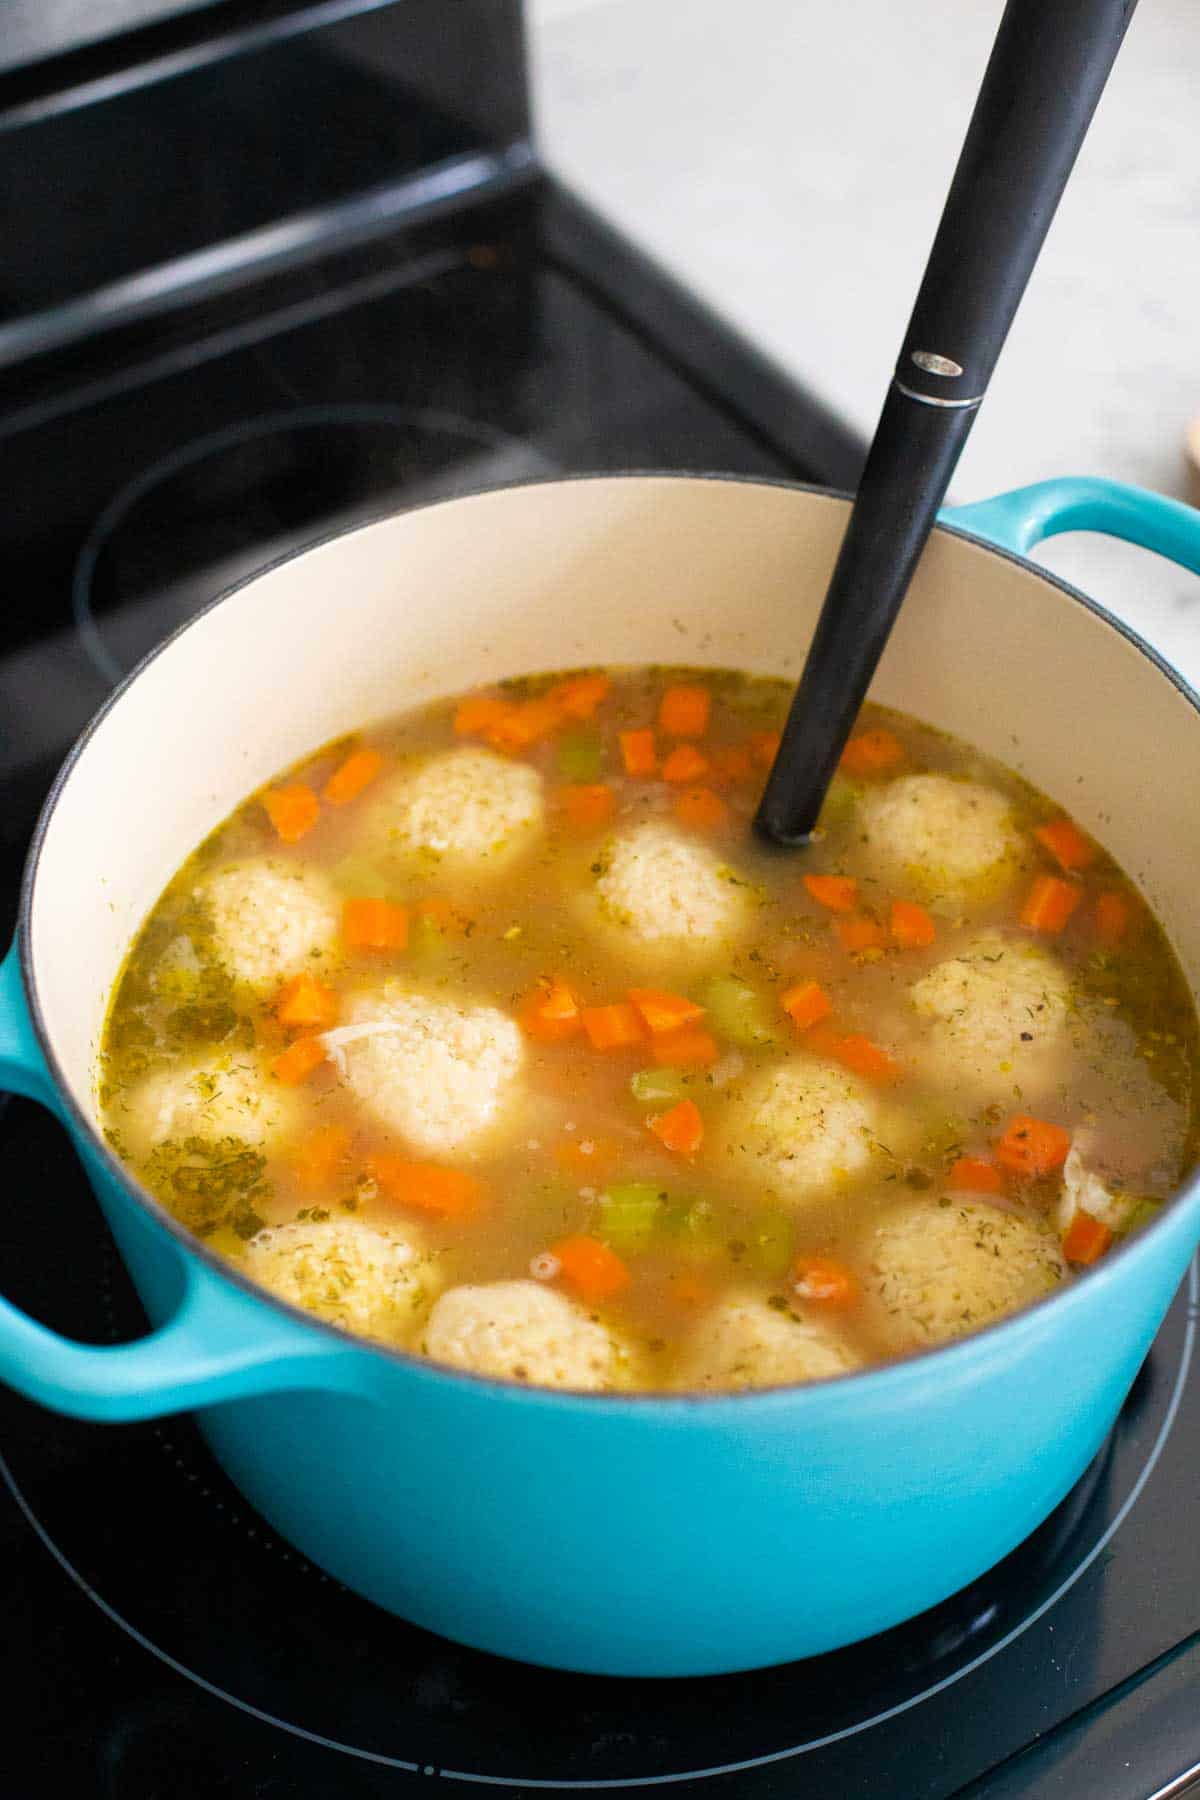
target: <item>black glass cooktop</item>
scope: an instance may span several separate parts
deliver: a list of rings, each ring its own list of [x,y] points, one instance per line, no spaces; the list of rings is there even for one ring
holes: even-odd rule
[[[15,1800],[62,1791],[77,1800],[320,1800],[487,1788],[518,1795],[602,1791],[935,1800],[966,1793],[1147,1800],[1200,1758],[1193,1680],[1200,1657],[1200,1381],[1192,1365],[1198,1290],[1194,1275],[1176,1303],[1103,1454],[1055,1516],[1000,1567],[935,1611],[866,1645],[755,1676],[653,1683],[553,1675],[455,1648],[353,1597],[280,1542],[228,1485],[188,1420],[102,1428],[61,1420],[0,1392],[0,1550],[6,1574],[0,1793]],[[53,768],[110,685],[153,643],[226,584],[296,544],[387,507],[517,479],[588,469],[676,467],[844,482],[856,448],[808,403],[549,184],[499,206],[358,251],[3,378],[0,390],[0,532],[6,580],[0,620],[0,899],[11,916],[23,850]],[[65,1139],[33,1105],[12,1100],[0,1121],[6,1164],[2,1282],[13,1299],[58,1328],[100,1343],[136,1335],[143,1321]]]

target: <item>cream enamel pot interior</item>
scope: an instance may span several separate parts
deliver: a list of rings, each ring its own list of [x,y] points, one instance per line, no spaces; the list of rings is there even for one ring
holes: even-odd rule
[[[1070,1289],[979,1336],[893,1366],[804,1388],[715,1398],[575,1396],[485,1381],[353,1340],[250,1287],[168,1218],[117,1166],[95,1131],[94,1060],[109,992],[133,933],[181,860],[252,789],[321,742],[412,704],[512,673],[592,663],[697,662],[796,676],[848,512],[842,497],[738,480],[628,475],[520,487],[433,505],[334,538],[250,580],[180,631],[123,686],[80,742],[46,806],[27,874],[18,944],[0,976],[0,1078],[57,1110],[72,1134],[155,1330],[127,1347],[75,1345],[0,1302],[0,1375],[48,1407],[114,1421],[195,1407],[212,1449],[247,1496],[285,1537],[352,1588],[431,1629],[485,1649],[552,1665],[610,1673],[697,1674],[756,1666],[821,1651],[884,1628],[958,1589],[1027,1536],[1078,1479],[1107,1432],[1200,1238],[1200,1192],[1191,1184],[1151,1228]],[[1136,877],[1167,927],[1194,987],[1200,974],[1195,798],[1200,791],[1200,715],[1194,695],[1103,613],[1015,556],[941,528],[932,539],[876,681],[876,697],[956,732],[1064,799]],[[1111,529],[1200,569],[1200,517],[1178,504],[1101,483],[1051,483],[965,511],[961,524],[1021,549],[1057,528]],[[45,1254],[70,1254],[49,1226]]]

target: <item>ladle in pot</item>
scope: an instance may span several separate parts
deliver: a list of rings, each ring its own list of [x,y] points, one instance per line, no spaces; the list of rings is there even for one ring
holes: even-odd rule
[[[804,668],[754,823],[761,836],[782,845],[806,843],[930,532],[1137,0],[1008,0]],[[1044,389],[1053,396],[1055,371],[1047,369]]]

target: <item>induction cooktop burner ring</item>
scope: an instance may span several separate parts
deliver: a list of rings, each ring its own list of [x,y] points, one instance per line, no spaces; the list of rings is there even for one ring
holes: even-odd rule
[[[244,419],[187,442],[148,467],[117,491],[97,516],[77,556],[71,582],[71,614],[81,644],[93,667],[110,686],[118,685],[130,669],[116,659],[106,643],[93,612],[93,588],[97,567],[108,543],[138,504],[162,484],[211,456],[237,449],[272,434],[347,426],[389,426],[404,432],[416,432],[433,437],[455,437],[486,450],[523,453],[544,474],[553,466],[533,444],[491,424],[441,408],[399,405],[387,402],[348,402],[339,404],[289,408]],[[328,534],[315,524],[311,536],[316,539]]]
[[[192,1670],[143,1634],[88,1583],[39,1521],[3,1456],[0,1452],[0,1474],[27,1523],[61,1569],[107,1618],[160,1662],[217,1699],[254,1718],[303,1740],[375,1765],[477,1785],[555,1792],[606,1791],[663,1786],[716,1778],[774,1764],[820,1750],[884,1724],[951,1687],[1010,1646],[1058,1603],[1106,1550],[1137,1503],[1156,1468],[1176,1420],[1192,1364],[1200,1309],[1200,1256],[1190,1263],[1187,1276],[1187,1314],[1179,1361],[1164,1414],[1140,1471],[1114,1516],[1080,1561],[1041,1602],[996,1642],[927,1687],[876,1714],[800,1744],[719,1765],[651,1775],[584,1779],[553,1779],[487,1774],[410,1761],[341,1741],[286,1720],[254,1705]]]

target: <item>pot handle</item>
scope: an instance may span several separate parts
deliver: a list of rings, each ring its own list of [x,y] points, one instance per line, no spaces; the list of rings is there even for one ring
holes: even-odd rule
[[[354,1364],[361,1375],[361,1358],[352,1346],[289,1319],[231,1283],[226,1283],[181,1251],[181,1294],[171,1317],[143,1339],[110,1347],[75,1342],[39,1323],[0,1297],[0,1379],[27,1397],[64,1414],[97,1421],[127,1422],[274,1391],[352,1386]],[[36,1099],[62,1119],[64,1110],[38,1043],[24,995],[18,943],[14,943],[0,968],[0,1088]]]
[[[1140,488],[1094,477],[1050,479],[979,502],[942,510],[940,522],[1023,556],[1045,538],[1069,531],[1090,531],[1106,533],[1149,549],[1196,573],[1200,573],[1200,510],[1173,499]]]

